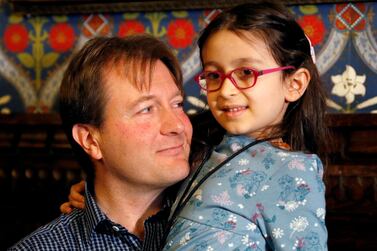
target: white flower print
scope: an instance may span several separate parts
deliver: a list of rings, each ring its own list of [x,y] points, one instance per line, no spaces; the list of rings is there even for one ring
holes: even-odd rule
[[[182,237],[179,243],[181,244],[179,245],[186,245],[189,240],[191,239],[190,234],[190,232],[187,233],[183,236],[185,237]]]
[[[290,212],[294,212],[293,211],[298,208],[299,204],[295,201],[287,201],[285,204],[285,209]]]
[[[193,196],[194,198],[200,201],[202,201],[202,191],[203,190],[199,189],[196,191],[195,192]]]
[[[248,223],[250,224],[247,224],[246,229],[251,231],[255,231],[257,227],[256,224],[252,223]]]
[[[277,154],[278,156],[283,157],[287,157],[288,155],[288,153],[282,151],[278,151]]]
[[[331,76],[331,81],[333,82],[334,86],[331,92],[336,95],[342,97],[346,97],[346,103],[349,104],[353,103],[355,99],[355,95],[360,95],[364,96],[366,92],[366,89],[363,83],[367,80],[365,75],[357,75],[355,70],[351,65],[346,65],[346,70],[340,75]]]
[[[231,144],[230,148],[231,148],[233,152],[235,152],[241,149],[243,147],[237,143],[232,143],[234,144]]]
[[[306,182],[301,178],[295,178],[296,183],[298,186],[304,184],[306,184]]]
[[[213,202],[223,206],[229,206],[233,204],[233,203],[230,199],[230,197],[227,191],[225,191],[217,195],[212,195],[211,198]]]
[[[222,231],[215,233],[215,237],[219,242],[219,243],[223,244],[231,237],[231,233],[230,233],[226,231]]]
[[[240,166],[247,165],[249,162],[249,160],[247,159],[240,159],[238,163]]]
[[[280,228],[274,228],[272,232],[272,234],[275,239],[279,239],[283,237],[284,235],[284,230]]]
[[[318,208],[316,211],[316,213],[317,217],[321,219],[322,220],[326,219],[325,218],[326,210],[323,208]]]
[[[261,191],[266,191],[269,187],[269,185],[263,185],[261,189]]]
[[[214,249],[210,246],[208,246],[206,251],[213,251]]]
[[[236,223],[237,221],[237,217],[235,215],[231,214],[230,214],[228,218],[228,222],[231,222]]]
[[[301,161],[297,159],[293,159],[288,165],[288,168],[292,170],[292,169],[296,169],[301,171],[305,171],[305,164]]]
[[[242,244],[244,244],[246,246],[251,247],[256,245],[256,242],[252,241],[249,240],[249,235],[245,235],[244,237],[243,235],[241,242],[242,240]]]
[[[290,224],[290,228],[294,231],[291,233],[291,237],[296,232],[300,232],[304,231],[309,224],[307,218],[305,217],[299,216],[299,217],[292,220]]]

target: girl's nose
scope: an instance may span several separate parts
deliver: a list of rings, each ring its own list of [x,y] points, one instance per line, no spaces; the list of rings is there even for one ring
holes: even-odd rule
[[[230,96],[236,95],[239,91],[238,89],[233,82],[233,80],[228,77],[224,79],[221,87],[220,90],[219,89],[221,95],[225,97]]]

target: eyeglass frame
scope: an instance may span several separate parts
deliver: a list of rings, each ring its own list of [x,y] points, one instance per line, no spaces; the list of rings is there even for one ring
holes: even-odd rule
[[[237,89],[242,90],[248,89],[253,87],[256,83],[259,76],[264,75],[271,73],[285,70],[289,69],[293,69],[294,71],[295,67],[293,66],[283,66],[281,67],[271,68],[263,70],[256,70],[250,67],[239,67],[232,70],[227,73],[223,73],[220,71],[203,71],[195,76],[195,80],[196,82],[200,87],[202,89],[208,92],[212,92],[220,90],[222,88],[225,78],[228,78]],[[239,87],[236,82],[232,76],[233,72],[234,72],[241,69],[247,69],[252,71],[254,76],[255,76],[254,81],[250,86],[246,87]],[[215,73],[219,74],[220,78],[220,84],[218,88],[212,90],[208,90],[208,89],[203,87],[200,83],[200,76],[204,73]]]

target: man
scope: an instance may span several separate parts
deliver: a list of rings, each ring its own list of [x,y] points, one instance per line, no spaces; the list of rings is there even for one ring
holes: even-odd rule
[[[60,112],[67,135],[87,174],[85,198],[86,210],[75,210],[70,214],[65,214],[26,237],[9,250],[159,250],[170,204],[165,189],[185,178],[189,172],[188,160],[192,129],[190,122],[182,108],[183,98],[182,75],[176,58],[163,43],[148,35],[138,35],[125,38],[95,38],[89,41],[72,59],[64,75],[60,92]]]

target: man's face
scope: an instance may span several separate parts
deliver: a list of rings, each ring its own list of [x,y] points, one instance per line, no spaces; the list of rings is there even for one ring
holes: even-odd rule
[[[104,163],[101,168],[97,168],[96,175],[106,175],[106,179],[115,182],[120,182],[135,189],[163,189],[185,178],[190,170],[188,161],[192,132],[192,126],[182,107],[183,98],[168,69],[161,61],[157,61],[152,76],[151,84],[149,90],[139,90],[126,79],[121,73],[121,67],[114,67],[105,72],[105,96],[107,100],[104,111],[104,121],[101,127],[97,132],[98,143],[102,157],[100,161]]]

